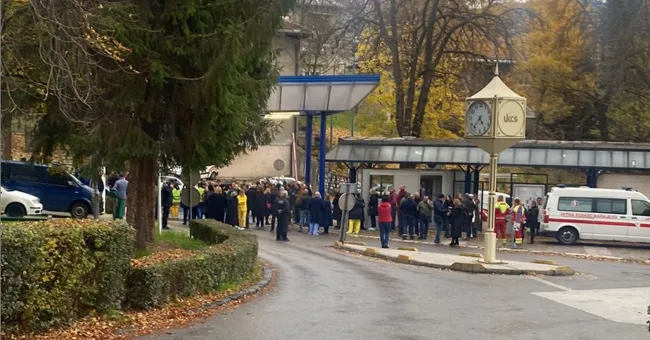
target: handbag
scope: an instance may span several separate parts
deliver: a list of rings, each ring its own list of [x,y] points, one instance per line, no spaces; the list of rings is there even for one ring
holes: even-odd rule
[[[521,227],[521,223],[519,222],[513,222],[513,230],[515,231],[519,231]]]

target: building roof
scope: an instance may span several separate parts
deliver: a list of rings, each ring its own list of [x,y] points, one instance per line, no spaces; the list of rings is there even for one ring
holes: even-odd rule
[[[563,141],[525,140],[499,154],[499,165],[516,166],[581,168],[650,170],[650,144],[582,141]],[[372,137],[370,138],[352,138],[340,139],[338,145],[327,153],[325,161],[336,162],[395,163],[430,164],[487,165],[489,161],[489,154],[464,139],[452,140],[424,140],[413,138],[396,138]]]
[[[278,32],[286,36],[289,36],[293,38],[301,39],[310,38],[313,34],[309,32],[303,27],[291,21],[289,18],[285,17],[283,20],[283,26]]]

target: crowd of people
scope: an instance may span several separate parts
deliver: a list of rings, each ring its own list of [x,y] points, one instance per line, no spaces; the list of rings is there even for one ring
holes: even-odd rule
[[[327,194],[323,198],[319,192],[313,192],[310,186],[299,182],[283,185],[261,181],[239,184],[235,182],[225,185],[220,182],[210,183],[203,181],[194,186],[201,196],[198,205],[191,208],[181,203],[181,191],[178,185],[170,182],[162,188],[163,228],[167,228],[167,215],[178,219],[181,210],[184,225],[191,219],[210,218],[243,230],[251,227],[262,228],[269,226],[271,232],[276,231],[276,240],[288,242],[287,231],[292,220],[297,226],[297,230],[314,236],[328,234],[330,227],[341,228],[343,213],[339,207],[340,193]],[[439,244],[443,237],[451,240],[449,246],[458,246],[464,232],[466,239],[475,238],[482,227],[482,214],[481,203],[475,194],[457,194],[455,198],[440,193],[434,200],[427,196],[421,196],[420,192],[409,193],[403,184],[398,189],[390,188],[382,195],[371,189],[367,203],[359,193],[354,194],[355,202],[348,215],[347,234],[358,235],[361,229],[375,230],[379,227],[381,247],[387,248],[391,232],[397,232],[402,239],[415,239],[426,240],[429,236],[430,224],[435,226],[434,243]],[[523,242],[525,226],[530,229],[530,242],[534,243],[534,237],[539,227],[537,217],[539,213],[537,205],[541,198],[524,208],[519,199],[515,199],[511,208],[500,195],[495,208],[495,232],[499,241],[505,246],[510,239],[513,247],[517,247]],[[508,237],[506,225],[512,223],[513,236]]]

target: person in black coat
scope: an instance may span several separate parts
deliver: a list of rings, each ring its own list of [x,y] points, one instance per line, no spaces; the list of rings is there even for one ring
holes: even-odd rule
[[[333,221],[332,216],[333,216],[332,211],[332,204],[330,200],[331,199],[329,195],[326,195],[326,197],[323,201],[324,208],[323,209],[323,219],[321,223],[321,225],[324,229],[323,234],[329,234],[329,227],[332,226]]]
[[[234,227],[238,227],[238,207],[237,190],[231,191],[231,195],[227,200],[226,215],[225,219],[226,223]]]
[[[525,211],[526,219],[526,225],[530,230],[530,244],[534,244],[535,235],[539,229],[540,225],[538,219],[539,213],[539,209],[537,203],[532,201],[529,209]]]
[[[225,212],[227,203],[227,199],[223,192],[221,187],[217,186],[215,189],[213,194],[209,195],[206,201],[207,213],[208,217],[220,222],[225,222]]]
[[[271,232],[275,229],[276,219],[276,210],[275,203],[277,200],[279,193],[280,187],[276,187],[276,188],[271,190],[269,194],[267,196],[267,206],[269,206],[270,207],[269,212],[271,216],[271,224],[270,222],[271,228]]]
[[[379,197],[375,190],[371,190],[368,202],[368,215],[370,219],[371,223],[371,227],[370,230],[375,230],[377,226],[378,204],[379,206]]]
[[[465,224],[466,214],[462,207],[462,202],[458,199],[454,199],[454,206],[450,212],[450,233],[452,240],[449,246],[459,246],[459,238],[461,237],[463,228]]]
[[[309,213],[309,235],[318,235],[320,224],[323,220],[324,214],[324,201],[321,197],[320,192],[315,192],[314,197],[308,200],[307,206]]]
[[[168,219],[170,211],[170,208],[173,202],[172,192],[171,185],[171,181],[162,185],[161,191],[162,221],[162,229],[170,229],[168,226]]]
[[[290,221],[291,211],[291,206],[290,202],[287,197],[288,196],[286,191],[281,191],[278,199],[275,203],[277,217],[276,240],[279,241],[290,241],[287,237],[288,226]]]
[[[342,211],[339,206],[339,200],[342,194],[338,191],[335,195],[333,202],[332,200],[333,210],[333,219],[337,221],[337,225],[336,225],[335,229],[340,229],[341,227]]]
[[[255,185],[251,185],[246,191],[247,201],[247,215],[246,228],[250,227],[249,226],[249,216],[251,216],[255,219],[255,212],[254,214],[255,207],[256,187]]]
[[[266,209],[266,197],[264,193],[264,189],[262,185],[258,186],[255,194],[254,203],[254,211],[255,215],[256,227],[260,228],[264,227],[264,216]]]

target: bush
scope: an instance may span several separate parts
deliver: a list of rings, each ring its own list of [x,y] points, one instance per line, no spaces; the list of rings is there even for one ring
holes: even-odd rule
[[[3,323],[31,330],[39,330],[71,321],[94,310],[101,312],[119,308],[125,294],[125,281],[133,251],[134,230],[122,222],[63,219],[38,222],[22,222],[3,225],[2,243],[2,311],[1,318]]]
[[[132,268],[127,280],[128,289],[125,304],[126,308],[144,309],[163,305],[177,298],[190,296],[217,290],[221,284],[241,280],[251,273],[255,265],[258,249],[257,239],[254,235],[243,233],[224,224],[210,220],[193,220],[190,225],[190,235],[211,245],[196,252],[192,257],[179,259]]]

